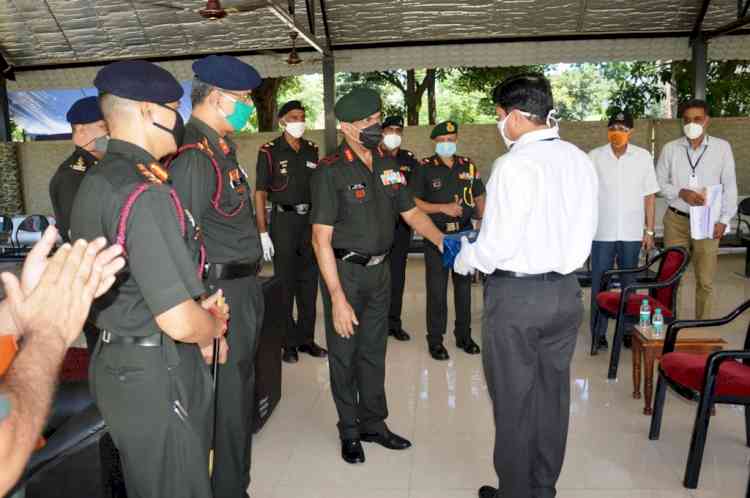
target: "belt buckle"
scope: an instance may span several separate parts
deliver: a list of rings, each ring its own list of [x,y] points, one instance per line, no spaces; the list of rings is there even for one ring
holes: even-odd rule
[[[103,330],[101,335],[101,339],[103,343],[105,343],[109,344],[111,341],[111,333],[105,330]]]
[[[446,231],[452,233],[457,231],[458,229],[458,223],[456,222],[450,222],[446,224]]]

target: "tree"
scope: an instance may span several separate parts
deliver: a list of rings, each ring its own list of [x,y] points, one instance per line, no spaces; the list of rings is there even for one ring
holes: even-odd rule
[[[253,101],[256,107],[256,117],[255,122],[258,131],[275,131],[277,123],[278,101],[279,93],[285,91],[285,89],[296,89],[300,91],[301,87],[298,79],[294,77],[278,77],[272,78],[263,78],[261,85],[253,91]]]
[[[418,125],[423,97],[429,86],[434,84],[435,80],[439,77],[439,71],[433,69],[425,71],[421,81],[418,78],[417,73],[414,69],[406,70],[399,69],[366,73],[353,73],[349,75],[344,75],[340,85],[340,92],[345,93],[354,86],[364,85],[383,91],[387,86],[391,86],[401,93],[404,102],[403,107],[393,106],[384,113],[389,114],[395,111],[406,112],[408,125]]]
[[[451,73],[453,77],[451,85],[454,90],[465,94],[476,92],[480,98],[479,107],[484,114],[495,115],[494,106],[491,93],[495,86],[509,77],[520,74],[527,73],[537,73],[542,74],[545,70],[545,66],[537,65],[531,65],[527,66],[513,66],[490,68],[462,67],[454,69]]]
[[[555,74],[550,74],[550,78],[556,110],[559,118],[565,120],[597,120],[606,118],[606,102],[615,84],[611,79],[602,78],[602,71],[595,64],[574,64]]]
[[[667,100],[670,95],[680,103],[693,97],[693,73],[689,61],[667,61],[665,62],[642,62],[611,64],[602,64],[603,74],[607,77],[616,80],[617,84],[610,97],[610,107],[628,108],[634,115],[660,117],[665,114],[660,110],[665,106],[672,107]],[[707,101],[714,116],[740,116],[750,114],[750,61],[709,61],[707,75]]]

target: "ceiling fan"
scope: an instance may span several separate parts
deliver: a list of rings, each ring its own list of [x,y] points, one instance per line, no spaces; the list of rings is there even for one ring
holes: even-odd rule
[[[261,54],[271,56],[291,66],[306,64],[317,64],[322,63],[323,58],[319,56],[302,58],[299,54],[296,48],[296,42],[299,35],[294,31],[290,31],[289,34],[292,44],[291,51],[286,55],[280,55],[279,53],[269,50],[260,51]],[[347,57],[335,56],[337,61],[346,61],[351,59]]]
[[[268,0],[245,0],[241,2],[233,3],[231,5],[223,6],[221,0],[207,0],[205,5],[200,8],[187,8],[168,1],[152,1],[147,2],[149,5],[169,8],[174,10],[191,12],[196,13],[202,17],[209,20],[219,20],[231,14],[256,11],[268,7]]]

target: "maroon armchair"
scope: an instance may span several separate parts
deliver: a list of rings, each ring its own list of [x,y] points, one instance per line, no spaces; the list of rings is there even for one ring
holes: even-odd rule
[[[596,299],[599,315],[596,319],[616,319],[616,325],[608,373],[608,378],[612,379],[616,378],[622,344],[627,322],[637,321],[640,313],[640,307],[643,299],[648,299],[651,310],[660,307],[666,324],[677,319],[677,298],[679,285],[688,265],[690,257],[686,249],[679,247],[669,247],[641,268],[614,270],[603,273],[601,289],[606,289],[599,293]],[[643,275],[657,262],[659,267],[654,278],[638,278],[636,282],[622,288],[620,292],[608,290],[612,277],[617,276],[621,279],[624,274]],[[648,290],[648,294],[638,294],[637,290]]]
[[[707,320],[675,321],[668,328],[659,369],[659,374],[649,435],[649,439],[655,440],[659,439],[667,386],[671,388],[679,395],[686,399],[697,401],[698,404],[683,484],[686,488],[693,489],[697,487],[712,407],[717,403],[745,405],[746,443],[750,447],[750,324],[748,328],[743,349],[735,351],[720,351],[709,354],[698,354],[675,352],[675,345],[679,332],[685,329],[721,326],[731,322],[750,308],[750,299],[723,318]]]

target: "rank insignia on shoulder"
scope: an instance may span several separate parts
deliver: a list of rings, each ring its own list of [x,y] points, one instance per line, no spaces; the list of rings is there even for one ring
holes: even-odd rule
[[[225,156],[229,155],[231,151],[230,147],[223,138],[219,138],[219,146],[222,152]]]
[[[458,159],[460,164],[462,164],[462,165],[466,163],[466,159],[464,157],[460,157],[459,155]]]
[[[82,157],[79,157],[78,160],[73,163],[72,163],[70,167],[75,171],[82,172],[86,172],[87,168],[84,161]]]
[[[403,172],[407,172],[407,173],[411,171],[411,167],[408,165],[401,165],[400,167],[400,171]]]
[[[460,173],[459,174],[459,179],[469,181],[473,179],[473,176],[468,172],[462,172]]]
[[[407,156],[413,158],[414,156],[413,152],[409,151],[406,151]]]

